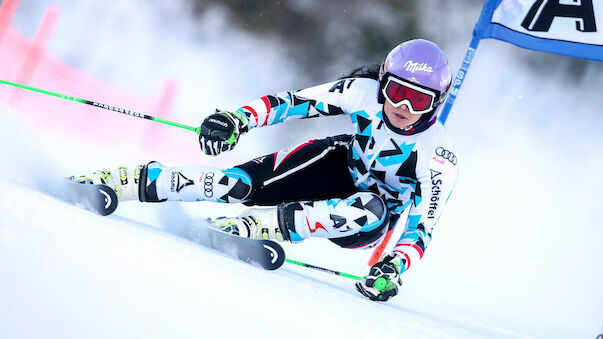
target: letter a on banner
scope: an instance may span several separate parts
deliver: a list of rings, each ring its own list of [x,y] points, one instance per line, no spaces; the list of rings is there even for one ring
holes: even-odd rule
[[[561,4],[560,1],[552,1],[538,0],[533,4],[524,20],[522,21],[521,26],[530,31],[537,31],[546,32],[550,31],[553,22],[555,18],[575,18],[576,29],[585,32],[596,32],[596,21],[594,13],[594,9],[592,0],[582,0],[581,2],[572,4]]]

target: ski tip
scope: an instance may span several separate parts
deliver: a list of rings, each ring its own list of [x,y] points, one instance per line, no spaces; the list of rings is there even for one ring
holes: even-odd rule
[[[118,197],[114,190],[108,186],[100,184],[87,184],[77,183],[67,179],[54,186],[47,192],[51,195],[65,202],[87,210],[102,216],[106,216],[111,214],[117,209],[118,203]]]
[[[100,192],[104,197],[104,205],[100,206],[103,207],[96,211],[99,215],[106,216],[112,214],[116,209],[118,205],[118,198],[114,190],[107,186],[103,185],[98,185],[99,194]]]
[[[262,267],[267,270],[275,270],[281,267],[285,261],[285,253],[281,245],[273,241],[263,240],[262,244],[264,248],[268,253],[270,259],[262,264]]]

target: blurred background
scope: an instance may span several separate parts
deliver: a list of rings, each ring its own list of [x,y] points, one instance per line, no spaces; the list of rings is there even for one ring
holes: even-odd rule
[[[380,63],[385,55],[397,44],[408,39],[419,37],[434,41],[445,50],[449,51],[463,46],[463,41],[468,44],[472,27],[465,18],[478,17],[483,4],[482,0],[462,0],[453,2],[440,0],[408,1],[381,0],[368,2],[359,0],[322,2],[317,0],[289,1],[185,1],[193,10],[191,14],[199,19],[218,11],[225,14],[228,22],[238,29],[278,41],[285,54],[301,67],[306,79],[312,82],[320,82],[346,72],[353,65]],[[582,79],[589,63],[570,58],[550,57],[545,53],[519,53],[530,68],[544,75],[549,71],[561,69],[574,79]]]
[[[603,136],[602,63],[525,50],[500,41],[482,40],[446,126],[455,143],[461,171],[454,193],[434,233],[433,241],[422,262],[405,274],[402,294],[380,311],[393,313],[398,317],[417,316],[460,327],[479,328],[472,336],[492,336],[493,327],[499,337],[596,337],[603,325],[603,246],[602,200]],[[473,0],[369,1],[321,1],[317,0],[271,1],[222,0],[153,2],[130,0],[116,2],[55,0],[3,1],[1,6],[14,9],[12,16],[0,15],[0,78],[142,112],[195,126],[216,108],[235,109],[263,95],[329,82],[359,66],[381,62],[389,50],[407,39],[426,38],[438,44],[448,55],[454,73],[460,66],[484,1]],[[120,164],[134,165],[154,159],[169,165],[201,164],[228,167],[312,138],[350,132],[352,125],[345,116],[297,121],[250,131],[233,151],[213,159],[200,154],[195,133],[33,93],[23,93],[0,84],[2,179],[40,187],[50,174],[61,176],[83,173]],[[317,240],[285,249],[290,257],[362,275],[370,252],[344,251]],[[174,217],[176,205],[121,208],[118,215],[132,217],[179,236],[186,236],[187,226],[170,224],[165,216]],[[181,204],[178,211],[200,219],[238,212],[241,205]]]

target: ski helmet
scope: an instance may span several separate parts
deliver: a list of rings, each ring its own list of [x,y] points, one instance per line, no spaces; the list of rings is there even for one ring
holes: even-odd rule
[[[452,79],[452,75],[446,54],[435,44],[427,40],[416,39],[404,42],[391,50],[380,67],[379,78],[378,102],[382,104],[387,100],[396,108],[405,103],[412,114],[428,114],[427,119],[431,118],[437,107],[444,102]]]

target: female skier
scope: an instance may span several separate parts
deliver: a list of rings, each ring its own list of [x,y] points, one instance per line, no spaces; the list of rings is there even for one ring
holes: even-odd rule
[[[129,171],[123,167],[112,173],[105,170],[75,180],[80,182],[103,183],[113,188],[121,201],[137,199],[142,202],[183,201],[208,201],[273,207],[269,208],[250,208],[237,217],[216,219],[216,225],[224,231],[255,239],[272,239],[296,243],[312,237],[325,238],[344,248],[369,248],[378,244],[389,228],[393,228],[405,209],[410,208],[404,231],[392,251],[371,268],[367,277],[356,283],[356,289],[371,300],[386,301],[396,295],[401,284],[400,275],[421,258],[430,241],[432,231],[452,191],[457,175],[457,161],[452,144],[442,124],[437,118],[437,108],[445,99],[452,77],[446,56],[438,46],[426,40],[410,40],[395,47],[380,65],[355,70],[349,76],[333,82],[297,91],[289,91],[262,97],[234,111],[218,111],[203,120],[199,137],[201,150],[207,155],[217,155],[234,147],[242,134],[253,128],[277,124],[287,120],[344,114],[349,115],[356,129],[354,135],[340,135],[318,140],[311,140],[300,145],[257,158],[229,169],[204,166],[168,167],[154,161]],[[385,278],[386,285],[377,289],[374,282],[379,278]]]

